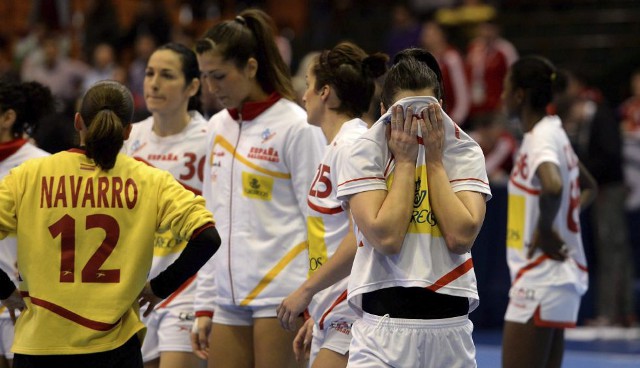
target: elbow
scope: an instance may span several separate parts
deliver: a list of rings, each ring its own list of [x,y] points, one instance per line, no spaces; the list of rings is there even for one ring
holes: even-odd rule
[[[450,252],[455,254],[460,255],[470,252],[476,237],[470,239],[466,239],[461,237],[445,237],[446,246]]]
[[[455,254],[461,255],[470,252],[472,247],[479,232],[482,224],[473,222],[475,223],[470,224],[460,231],[449,235],[445,235],[445,242],[447,247],[449,251]]]
[[[389,256],[393,256],[399,254],[402,248],[404,240],[404,233],[400,234],[392,234],[383,238],[379,238],[376,242],[372,244],[377,251],[384,255]]]

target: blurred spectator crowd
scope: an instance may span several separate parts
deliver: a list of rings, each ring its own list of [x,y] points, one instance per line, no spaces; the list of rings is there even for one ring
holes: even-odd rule
[[[442,0],[372,1],[307,0],[307,22],[302,29],[275,16],[280,50],[292,69],[294,84],[301,94],[304,90],[304,71],[311,56],[318,50],[330,47],[343,39],[354,40],[369,51],[383,51],[391,55],[407,47],[423,47],[434,54],[442,67],[445,93],[445,111],[479,142],[485,154],[489,177],[494,188],[505,188],[521,133],[515,130],[500,106],[503,81],[509,66],[519,57],[517,47],[501,35],[499,7],[480,0]],[[56,113],[46,119],[32,137],[41,148],[53,153],[74,146],[73,115],[77,99],[91,84],[104,79],[115,79],[129,86],[134,95],[137,121],[146,117],[142,87],[148,58],[156,47],[172,40],[190,46],[208,27],[246,7],[278,7],[278,1],[176,1],[170,9],[166,1],[138,0],[128,26],[123,25],[115,0],[86,0],[79,6],[72,0],[32,0],[27,32],[0,34],[0,77],[26,81],[37,81],[49,87],[57,99]],[[596,311],[591,324],[632,326],[636,324],[634,296],[635,264],[640,248],[640,234],[628,231],[640,227],[640,68],[630,76],[628,99],[612,106],[597,88],[576,71],[567,68],[558,72],[558,98],[551,111],[560,115],[577,153],[599,182],[601,195],[589,214],[597,271]],[[214,97],[202,90],[203,116],[208,117],[220,109]]]

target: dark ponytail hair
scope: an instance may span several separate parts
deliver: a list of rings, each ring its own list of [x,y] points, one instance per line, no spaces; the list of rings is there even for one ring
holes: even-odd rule
[[[556,88],[556,82],[560,81],[555,67],[548,59],[535,55],[522,57],[511,66],[510,81],[513,89],[521,88],[526,92],[529,104],[533,109],[544,112],[548,104],[552,102]]]
[[[14,138],[21,138],[25,132],[30,136],[34,134],[37,129],[41,119],[48,114],[54,112],[54,99],[49,88],[37,82],[31,82],[19,83],[6,80],[0,80],[0,113],[10,109],[15,111],[16,118],[11,128],[11,133]]]
[[[349,42],[344,42],[339,44],[332,49],[323,51],[314,61],[312,71],[316,79],[314,89],[318,90],[325,85],[330,85],[336,93],[340,101],[340,106],[334,109],[340,113],[344,113],[352,117],[360,117],[368,110],[375,90],[375,79],[386,72],[386,63],[389,57],[385,54],[379,53],[368,55],[358,46]]]
[[[381,95],[381,100],[384,106],[388,108],[394,104],[394,97],[399,91],[408,90],[419,90],[427,88],[434,89],[436,99],[443,99],[444,93],[442,82],[442,72],[434,56],[425,50],[416,48],[411,48],[399,52],[394,58],[393,64],[386,76]]]
[[[86,155],[95,161],[97,165],[106,171],[114,167],[117,156],[123,145],[125,127],[131,124],[133,113],[133,98],[130,91],[123,85],[115,81],[102,81],[91,86],[83,96],[79,113],[88,129],[85,137]]]
[[[198,63],[195,52],[181,44],[172,42],[163,45],[156,49],[156,51],[165,50],[169,50],[175,53],[179,56],[181,63],[181,70],[184,76],[186,84],[185,88],[195,79],[199,79],[200,73]],[[200,96],[201,92],[199,88],[197,93],[189,99],[187,110],[201,110],[201,105]]]
[[[195,46],[197,54],[202,54],[209,51],[216,51],[227,61],[231,61],[239,68],[245,67],[250,57],[257,60],[258,68],[256,77],[262,89],[267,93],[277,92],[283,97],[293,101],[295,97],[289,69],[280,54],[275,42],[275,28],[273,20],[263,11],[256,9],[249,9],[242,12],[233,20],[228,20],[218,24],[206,32],[203,38],[197,41]]]

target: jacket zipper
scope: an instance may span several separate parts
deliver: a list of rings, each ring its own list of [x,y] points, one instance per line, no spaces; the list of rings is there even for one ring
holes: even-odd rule
[[[231,266],[231,240],[233,223],[233,219],[234,177],[234,171],[236,159],[236,154],[240,139],[242,128],[242,116],[243,115],[239,114],[238,123],[238,133],[236,143],[233,150],[231,167],[230,180],[229,224],[228,245],[228,270],[232,300],[233,304],[236,304],[235,292],[234,292],[232,271]]]

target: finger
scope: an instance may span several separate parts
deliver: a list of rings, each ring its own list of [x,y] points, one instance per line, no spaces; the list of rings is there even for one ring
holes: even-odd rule
[[[306,329],[305,339],[306,341],[310,341],[312,340],[313,330],[313,326],[310,326],[312,327]]]
[[[406,112],[406,116],[404,118],[404,124],[403,131],[408,134],[411,130],[413,119],[413,111],[414,111],[413,107],[409,107]]]
[[[149,301],[148,305],[143,315],[146,317],[152,312],[155,306],[155,303],[150,301]]]
[[[287,311],[282,311],[282,312],[278,317],[281,327],[286,330],[287,328],[287,318],[288,316]]]
[[[206,361],[207,359],[208,361],[208,354],[205,352],[198,350],[194,350],[194,354],[199,358]]]
[[[398,131],[401,123],[401,107],[399,106],[394,106],[392,110],[391,130],[394,131]]]
[[[209,346],[209,335],[206,330],[207,329],[200,329],[198,333],[198,338],[199,350],[204,352],[208,352]]]
[[[428,108],[429,120],[429,126],[430,130],[433,130],[435,127],[437,123],[437,119],[436,110],[435,104],[431,104]]]
[[[421,132],[421,134],[423,139],[423,143],[422,144],[426,146],[426,138],[428,135],[427,121],[426,120],[427,113],[424,109],[418,122],[420,126]]]
[[[7,308],[9,312],[11,321],[12,321],[13,325],[15,325],[16,321],[15,310],[12,308]]]
[[[413,115],[412,118],[411,128],[410,131],[411,136],[414,140],[417,138],[413,138],[418,136],[418,127],[421,123],[420,122],[422,119],[420,115],[417,116]]]
[[[294,339],[292,345],[296,361],[300,362],[302,355],[303,339],[300,332],[299,332]]]
[[[190,333],[190,340],[193,352],[197,355],[200,350],[200,347],[198,337],[198,333],[192,333],[194,332]]]
[[[291,331],[295,331],[296,327],[297,315],[293,313],[291,313],[288,320],[288,329]]]
[[[529,249],[527,253],[527,259],[531,259],[533,256],[537,247],[533,245],[529,248]]]
[[[436,120],[435,119],[436,124],[436,128],[440,129],[439,128],[443,125],[443,119],[442,110],[439,104],[434,104],[434,109]]]

